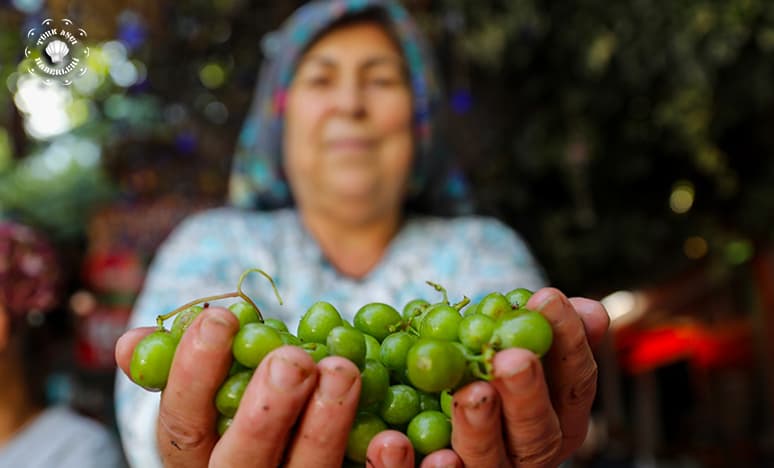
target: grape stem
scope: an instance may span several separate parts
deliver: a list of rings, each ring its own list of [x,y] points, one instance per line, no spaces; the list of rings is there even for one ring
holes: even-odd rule
[[[459,312],[465,306],[470,303],[470,299],[466,296],[463,296],[463,299],[457,303],[452,306],[455,309]]]
[[[474,376],[483,380],[490,381],[494,378],[493,371],[493,358],[495,353],[494,349],[486,345],[485,344],[480,354],[473,354],[467,349],[463,350],[463,356],[468,361],[470,369]]]
[[[209,302],[222,299],[234,297],[240,297],[240,293],[236,291],[233,292],[196,299],[179,307],[168,313],[157,316],[157,325],[159,329],[163,329],[163,322],[168,319],[189,308],[204,302]]]
[[[242,290],[242,284],[244,280],[249,273],[256,272],[264,276],[270,283],[277,299],[280,305],[283,305],[283,301],[279,293],[275,283],[272,277],[263,270],[258,268],[252,268],[244,271],[241,275],[238,282],[237,289],[238,292],[245,297],[246,297]]]
[[[237,291],[233,292],[199,298],[179,307],[168,313],[157,316],[156,322],[159,329],[163,329],[163,322],[168,319],[189,308],[203,302],[208,303],[217,300],[229,298],[240,297],[254,308],[258,316],[260,323],[264,320],[259,308],[249,296],[242,289],[242,284],[249,273],[255,272],[259,273],[269,280],[279,304],[283,306],[283,301],[279,293],[273,278],[264,271],[257,268],[251,268],[243,272],[240,276],[237,286]]]
[[[437,283],[428,280],[428,281],[425,282],[432,287],[437,291],[442,293],[443,297],[443,303],[448,304],[449,304],[447,293],[447,291],[444,287]]]

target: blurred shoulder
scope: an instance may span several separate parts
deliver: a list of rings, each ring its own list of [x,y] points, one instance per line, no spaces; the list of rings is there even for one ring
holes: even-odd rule
[[[285,230],[298,221],[294,209],[285,209],[269,211],[259,211],[243,209],[232,207],[218,207],[197,212],[185,218],[174,230],[169,239],[187,238],[215,234],[221,236],[246,230],[254,234],[266,235],[271,233]]]
[[[452,282],[457,281],[476,298],[487,291],[511,289],[516,286],[535,289],[545,285],[545,276],[525,240],[513,229],[503,222],[493,217],[477,215],[450,218],[428,217],[414,217],[409,224],[411,243],[418,250],[424,246],[428,263],[435,265],[438,271],[449,273]]]
[[[469,215],[449,218],[445,218],[430,216],[416,216],[411,218],[411,225],[415,230],[424,231],[430,231],[448,237],[448,241],[456,243],[484,242],[507,243],[516,243],[523,244],[521,237],[510,227],[496,218],[482,215]]]

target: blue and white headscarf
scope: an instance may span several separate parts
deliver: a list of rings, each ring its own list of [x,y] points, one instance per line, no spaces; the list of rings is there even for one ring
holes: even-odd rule
[[[422,203],[434,205],[434,214],[464,214],[472,211],[465,180],[450,160],[449,154],[442,148],[438,117],[442,98],[441,88],[435,72],[434,60],[421,33],[408,13],[398,2],[389,0],[318,0],[300,7],[277,31],[268,35],[263,42],[265,56],[253,102],[240,135],[234,159],[228,199],[232,205],[244,208],[272,209],[291,206],[293,201],[282,166],[282,138],[284,123],[286,93],[292,81],[300,56],[319,36],[338,21],[350,16],[373,11],[381,13],[399,42],[407,66],[413,97],[413,113],[416,150],[413,169],[409,185],[409,198],[422,199]]]

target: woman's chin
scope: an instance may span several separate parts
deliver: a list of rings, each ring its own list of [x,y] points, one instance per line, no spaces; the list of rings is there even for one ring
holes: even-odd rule
[[[334,197],[331,197],[329,205],[329,213],[344,222],[352,224],[359,224],[372,221],[377,218],[385,215],[384,203],[381,203],[379,198],[374,196],[374,192],[370,191],[365,193],[341,193]]]

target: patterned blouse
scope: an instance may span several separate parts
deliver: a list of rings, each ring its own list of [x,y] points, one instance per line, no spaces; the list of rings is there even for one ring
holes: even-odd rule
[[[516,287],[536,289],[546,284],[543,275],[522,239],[507,226],[492,218],[473,216],[450,218],[410,216],[387,248],[379,263],[363,278],[355,279],[342,275],[325,257],[295,210],[287,209],[268,212],[248,211],[232,208],[221,208],[198,214],[184,221],[161,247],[151,267],[131,320],[130,327],[155,325],[155,317],[201,296],[234,291],[240,274],[247,268],[262,268],[274,278],[286,305],[279,306],[267,280],[259,275],[249,275],[243,287],[266,316],[282,319],[294,333],[300,317],[311,304],[319,300],[331,302],[350,323],[358,308],[370,302],[385,302],[401,310],[404,304],[415,298],[424,298],[432,302],[441,301],[441,295],[425,283],[428,279],[448,288],[450,302],[458,302],[464,295],[476,302],[491,291],[505,292]],[[156,450],[155,423],[158,414],[159,394],[148,392],[135,385],[119,372],[117,380],[116,403],[118,421],[127,458],[132,466],[146,468],[161,466]]]

